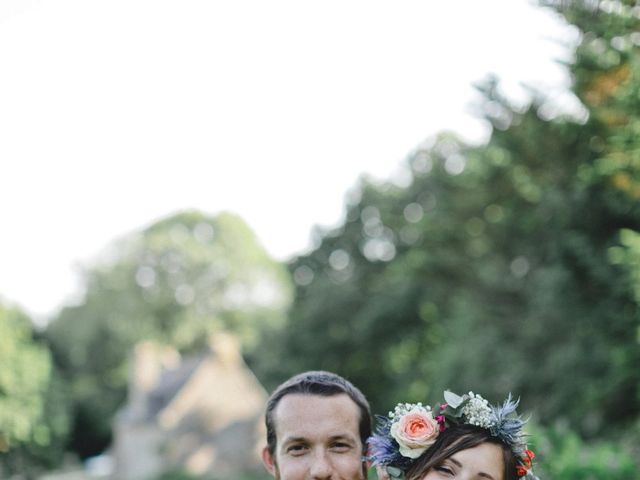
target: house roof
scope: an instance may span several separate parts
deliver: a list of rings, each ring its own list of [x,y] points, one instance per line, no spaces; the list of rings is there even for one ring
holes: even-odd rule
[[[207,354],[197,356],[183,359],[177,368],[169,369],[163,369],[160,374],[157,386],[149,393],[147,414],[149,418],[153,418],[169,404],[187,382],[200,365],[205,361]]]

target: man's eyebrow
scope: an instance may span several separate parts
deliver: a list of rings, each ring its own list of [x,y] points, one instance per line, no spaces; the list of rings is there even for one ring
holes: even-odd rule
[[[295,436],[297,437],[286,437],[283,441],[283,446],[284,444],[295,443],[303,443],[308,441],[307,438],[299,436]]]
[[[356,439],[353,435],[348,433],[343,433],[345,434],[339,434],[333,435],[328,439],[331,441],[339,440],[343,440],[356,441]]]

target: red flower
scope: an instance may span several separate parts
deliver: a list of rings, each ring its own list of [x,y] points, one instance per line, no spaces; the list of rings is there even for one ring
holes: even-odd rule
[[[518,465],[517,467],[516,465],[516,470],[518,477],[522,477],[526,475],[527,474],[527,470],[525,467]]]
[[[524,465],[527,469],[531,468],[532,464],[532,459],[536,457],[535,456],[534,452],[530,450],[525,450],[525,455],[521,460]]]

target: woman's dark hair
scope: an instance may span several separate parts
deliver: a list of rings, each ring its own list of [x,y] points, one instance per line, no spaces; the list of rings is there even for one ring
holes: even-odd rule
[[[434,467],[439,465],[457,452],[478,446],[483,443],[491,443],[500,446],[503,453],[504,473],[504,480],[519,480],[516,471],[517,459],[509,447],[496,438],[491,436],[488,430],[472,425],[465,424],[451,426],[439,435],[435,443],[424,452],[411,466],[406,475],[406,480],[419,480]]]
[[[369,404],[364,395],[351,382],[336,374],[324,371],[308,371],[297,375],[284,382],[273,392],[267,402],[266,408],[265,419],[267,438],[267,447],[270,453],[274,455],[277,441],[274,417],[274,412],[278,404],[283,397],[290,394],[301,394],[325,396],[327,397],[336,395],[345,394],[356,404],[359,410],[359,433],[364,448],[366,448],[366,440],[371,434],[371,417]]]

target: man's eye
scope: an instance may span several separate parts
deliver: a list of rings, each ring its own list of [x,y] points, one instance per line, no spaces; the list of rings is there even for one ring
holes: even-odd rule
[[[347,443],[343,442],[337,442],[333,444],[332,444],[331,448],[336,451],[342,452],[347,451],[351,449],[351,445]]]
[[[292,445],[287,448],[287,453],[289,453],[293,455],[299,455],[305,452],[306,452],[307,448],[305,445],[298,444],[296,445]]]

